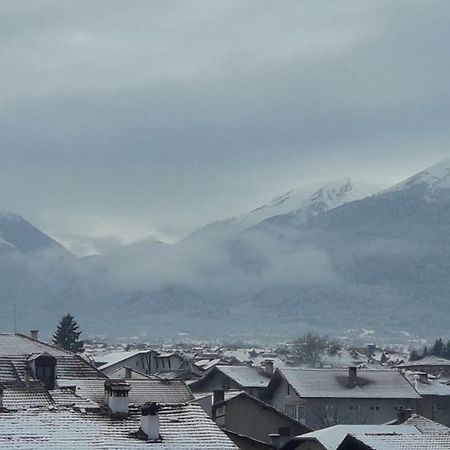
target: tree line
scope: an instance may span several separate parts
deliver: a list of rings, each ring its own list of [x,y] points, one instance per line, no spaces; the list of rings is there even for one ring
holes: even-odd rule
[[[411,361],[417,361],[422,359],[428,356],[434,356],[443,358],[450,359],[450,340],[444,343],[441,337],[435,340],[433,345],[429,350],[426,345],[421,352],[415,349],[411,351],[409,359]]]

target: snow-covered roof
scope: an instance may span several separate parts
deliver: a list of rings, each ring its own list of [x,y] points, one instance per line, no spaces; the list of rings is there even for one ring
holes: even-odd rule
[[[400,434],[396,432],[390,433],[351,433],[338,448],[355,448],[355,443],[362,444],[366,448],[381,450],[448,450],[450,447],[450,435],[426,435]],[[346,446],[351,444],[351,447]]]
[[[238,384],[243,387],[254,388],[263,387],[267,387],[270,381],[270,377],[266,374],[260,369],[254,367],[248,366],[233,366],[219,365],[214,368],[227,376],[232,379]]]
[[[24,335],[18,334],[0,334],[0,380],[24,380],[26,362],[30,355],[36,355],[46,353],[56,358],[57,362],[56,366],[57,378],[69,378],[73,379],[84,378],[104,378],[104,375],[84,359],[72,353],[46,343],[32,339]]]
[[[278,370],[281,375],[289,383],[299,396],[308,398],[410,398],[415,399],[420,397],[419,395],[398,370],[369,370],[361,369],[357,370],[356,386],[349,382],[349,374],[347,369],[313,369],[283,368]]]
[[[445,366],[450,367],[450,360],[447,359],[434,356],[428,356],[416,361],[407,361],[406,363],[398,365],[398,367],[403,367],[407,368],[410,367],[433,366]]]
[[[106,417],[91,413],[81,414],[68,409],[56,408],[52,410],[40,408],[17,412],[0,413],[0,447],[11,449],[81,449],[95,448],[100,449],[180,449],[203,449],[216,450],[237,449],[230,440],[208,416],[199,405],[191,404],[183,405],[163,405],[159,413],[161,442],[146,442],[133,437],[129,434],[139,430],[139,416],[132,416],[125,420],[111,420]]]
[[[440,379],[428,377],[425,382],[421,381],[419,374],[411,372],[406,372],[405,376],[410,383],[420,395],[448,396],[450,396],[450,386],[446,383],[442,383]]]
[[[299,443],[311,441],[321,444],[326,450],[336,450],[347,435],[351,433],[359,434],[366,433],[396,433],[403,434],[420,435],[420,432],[414,426],[402,425],[337,425],[330,427],[304,434],[295,438],[295,441]]]
[[[423,434],[450,434],[450,428],[417,414],[413,414],[401,424],[403,425],[410,425],[414,426]],[[397,419],[389,423],[397,426]]]
[[[193,400],[194,398],[192,393],[184,381],[180,380],[163,380],[155,377],[144,379],[130,379],[124,380],[130,385],[129,396],[129,400],[130,404],[136,404],[140,405],[149,402],[153,402],[170,404],[185,403]],[[63,380],[58,384],[62,387],[76,386],[76,394],[82,397],[103,405],[105,400],[104,395],[104,380],[89,380],[83,379],[73,383],[72,380]]]
[[[103,363],[99,368],[99,370],[103,370],[115,364],[128,360],[128,359],[140,354],[147,354],[153,352],[150,350],[137,350],[133,351],[121,351],[113,352],[94,357],[96,361]]]

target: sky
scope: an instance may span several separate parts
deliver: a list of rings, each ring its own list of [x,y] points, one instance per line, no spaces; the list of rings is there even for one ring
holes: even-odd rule
[[[317,182],[325,182],[347,177],[361,181],[388,186],[450,155],[450,57],[450,1],[376,1],[348,0],[344,2],[248,0],[159,1],[67,0],[22,2],[7,0],[0,2],[0,209],[19,214],[79,254],[92,247],[106,249],[148,237],[171,241],[206,223],[251,210],[290,189]]]

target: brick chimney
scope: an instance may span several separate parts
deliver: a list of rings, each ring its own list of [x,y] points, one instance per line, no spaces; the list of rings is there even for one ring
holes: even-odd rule
[[[161,408],[157,403],[153,402],[143,405],[141,410],[140,429],[144,434],[149,441],[153,441],[160,440],[159,412]]]
[[[125,367],[125,379],[131,379],[132,377],[132,369],[128,367]]]
[[[35,340],[38,340],[39,336],[39,330],[35,329],[31,329],[33,330],[30,330],[30,337]]]
[[[356,386],[357,384],[357,368],[355,367],[349,367],[348,370],[349,385],[352,387]]]
[[[130,385],[122,380],[105,380],[105,398],[106,402],[110,415],[114,418],[125,418],[128,416],[129,402],[129,395]]]

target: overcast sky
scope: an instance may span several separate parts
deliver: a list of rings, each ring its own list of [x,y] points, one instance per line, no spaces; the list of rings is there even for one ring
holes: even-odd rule
[[[450,1],[300,1],[247,0],[159,1],[27,1],[5,0],[0,3],[0,160],[0,208],[20,215],[77,250],[91,241],[131,241],[150,235],[166,239],[174,239],[207,222],[251,209],[287,190],[316,181],[334,180],[347,176],[372,183],[391,184],[450,155]]]

